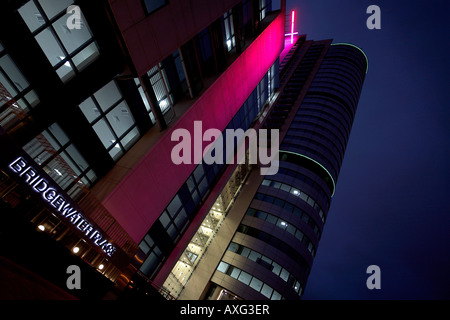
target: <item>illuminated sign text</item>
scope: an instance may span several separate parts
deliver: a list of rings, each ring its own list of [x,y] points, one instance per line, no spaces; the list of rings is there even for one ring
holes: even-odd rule
[[[70,202],[53,187],[42,177],[38,173],[32,166],[28,164],[24,158],[20,157],[9,164],[9,168],[20,177],[37,193],[51,206],[52,211],[56,211],[63,217],[79,230],[93,243],[101,248],[108,256],[112,256],[117,249],[105,239],[100,231],[95,229],[93,225],[76,209],[72,206]]]

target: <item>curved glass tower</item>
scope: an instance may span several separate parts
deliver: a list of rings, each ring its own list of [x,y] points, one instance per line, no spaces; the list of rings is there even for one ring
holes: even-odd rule
[[[331,40],[314,42],[301,37],[280,64],[280,94],[264,123],[263,128],[280,129],[280,165],[277,175],[261,177],[259,186],[255,191],[209,283],[209,290],[205,290],[204,298],[221,299],[300,299],[302,295],[316,253],[335,189],[368,65],[366,56],[359,48],[348,44],[331,44]]]

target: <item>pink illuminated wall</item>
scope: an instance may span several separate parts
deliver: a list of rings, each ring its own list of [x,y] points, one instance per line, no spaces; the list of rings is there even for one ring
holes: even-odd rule
[[[278,57],[284,46],[284,35],[285,19],[283,11],[275,19],[258,37],[185,113],[174,126],[170,128],[158,142],[104,200],[103,204],[135,241],[139,242],[197,165],[174,165],[171,160],[171,150],[179,142],[171,142],[171,132],[178,128],[184,128],[190,131],[193,137],[193,122],[200,119],[203,124],[203,131],[212,128],[223,130],[242,105],[270,67]]]

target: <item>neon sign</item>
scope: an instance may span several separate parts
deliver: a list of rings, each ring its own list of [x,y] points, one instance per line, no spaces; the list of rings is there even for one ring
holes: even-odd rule
[[[9,164],[9,168],[29,185],[33,191],[41,195],[41,196],[49,205],[52,211],[56,211],[64,218],[84,234],[85,237],[92,243],[99,247],[109,256],[111,256],[115,253],[116,249],[102,234],[99,230],[98,230],[75,208],[72,205],[65,197],[44,178],[39,175],[38,171],[31,166],[23,157],[20,157]]]
[[[290,36],[291,38],[290,43],[293,44],[293,40],[294,34],[298,34],[298,32],[294,32],[295,20],[295,12],[294,9],[291,13],[291,32],[284,35],[286,36]]]

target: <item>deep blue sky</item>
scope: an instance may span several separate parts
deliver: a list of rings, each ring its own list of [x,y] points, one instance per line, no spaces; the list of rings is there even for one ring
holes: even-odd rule
[[[314,40],[333,38],[335,42],[349,42],[363,49],[369,60],[369,67],[335,194],[305,293],[304,299],[450,299],[450,101],[449,24],[450,1],[393,1],[331,0],[287,0],[287,10],[297,9],[297,31]],[[381,290],[369,290],[366,286],[366,268],[374,263],[381,268]],[[373,3],[381,8],[381,30],[366,29],[366,9]]]

